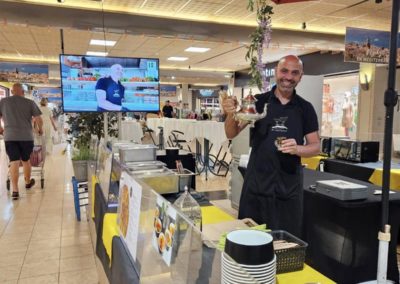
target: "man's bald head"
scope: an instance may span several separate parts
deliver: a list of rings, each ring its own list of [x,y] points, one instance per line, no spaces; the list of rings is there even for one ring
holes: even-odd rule
[[[290,97],[293,93],[295,88],[300,81],[302,77],[303,73],[303,64],[301,60],[297,56],[293,55],[289,55],[280,59],[277,66],[275,70],[275,77],[277,86],[277,90],[279,94],[283,95],[286,97]]]
[[[15,83],[14,85],[13,83],[12,89],[12,91],[11,89],[13,95],[22,96],[24,96],[24,91],[23,87],[21,83]]]
[[[301,59],[297,56],[295,55],[289,55],[282,57],[278,62],[278,67],[281,64],[288,63],[288,62],[292,63],[297,64],[300,66],[302,71],[303,71],[303,63]]]

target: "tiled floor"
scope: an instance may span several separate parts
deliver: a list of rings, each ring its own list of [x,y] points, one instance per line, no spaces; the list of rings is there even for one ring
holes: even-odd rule
[[[19,201],[11,201],[6,189],[7,161],[5,156],[4,145],[1,144],[0,158],[0,283],[98,283],[98,278],[88,222],[84,219],[80,222],[76,221],[74,209],[72,189],[70,179],[72,170],[69,160],[66,155],[61,154],[62,147],[55,147],[53,155],[47,156],[45,167],[45,188],[40,190],[40,177],[34,176],[37,182],[33,189],[28,191],[24,189],[20,190],[22,196]],[[23,177],[19,183],[23,186]]]

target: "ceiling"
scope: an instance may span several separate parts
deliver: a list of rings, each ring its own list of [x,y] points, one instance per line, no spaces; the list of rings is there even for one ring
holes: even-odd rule
[[[114,47],[107,47],[108,56],[149,57],[160,58],[162,81],[203,81],[217,84],[228,80],[232,72],[248,68],[249,64],[244,58],[249,35],[255,28],[255,15],[246,10],[247,0],[103,0],[103,2],[88,0],[66,0],[61,4],[54,0],[0,1],[0,19],[4,20],[0,27],[0,60],[58,63],[58,55],[61,51],[60,28],[64,29],[64,53],[75,54],[84,54],[88,51],[106,51],[103,46],[89,46],[90,39],[105,39],[118,41]],[[265,50],[264,62],[272,62],[287,54],[305,54],[317,51],[334,51],[343,50],[345,26],[383,30],[388,30],[390,26],[391,8],[391,1],[384,0],[380,5],[371,0],[338,0],[334,1],[322,0],[301,3],[279,5],[271,4],[274,8],[272,41],[269,48]],[[190,53],[183,51],[190,46],[211,48],[207,53]],[[183,62],[175,62],[166,60],[172,56],[183,56],[189,59]],[[302,29],[302,22],[306,22],[306,30]],[[98,13],[103,9],[105,13]],[[103,21],[105,30],[103,34]]]

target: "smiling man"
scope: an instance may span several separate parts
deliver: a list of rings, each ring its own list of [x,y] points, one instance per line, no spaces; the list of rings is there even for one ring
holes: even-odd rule
[[[113,111],[118,111],[122,110],[122,102],[125,97],[125,87],[121,84],[120,80],[123,76],[123,67],[119,64],[115,64],[110,67],[111,72],[109,77],[99,79],[95,87],[96,91],[96,96],[98,104],[98,110]]]
[[[256,105],[259,114],[263,111],[264,105],[268,104],[267,116],[256,122],[251,137],[252,149],[244,181],[239,210],[239,218],[251,218],[259,224],[267,223],[268,228],[285,230],[301,238],[301,232],[303,208],[303,175],[301,163],[301,157],[310,157],[318,154],[319,148],[318,122],[316,113],[312,105],[296,93],[295,88],[302,78],[303,72],[303,63],[297,56],[289,55],[279,60],[275,73],[276,84],[271,91],[256,96],[257,100]],[[227,98],[221,103],[227,116],[225,122],[225,130],[228,138],[233,139],[245,126],[239,124],[234,118],[237,103],[235,99]]]

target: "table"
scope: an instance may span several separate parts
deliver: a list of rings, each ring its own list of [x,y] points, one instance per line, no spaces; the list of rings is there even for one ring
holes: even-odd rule
[[[372,183],[379,186],[382,186],[382,172],[383,164],[382,162],[366,163],[355,163],[342,160],[334,159],[325,159],[324,162],[324,171],[352,178],[363,181]],[[391,175],[390,173],[391,183],[390,188],[394,190],[400,190],[400,164],[392,162],[391,165]]]
[[[304,224],[303,239],[310,245],[307,249],[307,263],[325,275],[339,283],[356,283],[376,278],[378,247],[377,235],[380,228],[381,210],[380,196],[373,195],[373,191],[380,188],[368,183],[330,173],[320,172],[304,169]],[[368,199],[359,201],[342,201],[325,196],[309,189],[310,185],[315,184],[316,180],[324,179],[342,179],[368,186],[369,195]],[[388,272],[389,279],[399,282],[399,274],[397,263],[396,247],[400,226],[400,193],[390,194],[390,211],[389,222],[391,226],[391,241],[389,247]]]
[[[144,136],[142,127],[140,123],[134,120],[125,120],[121,122],[121,127],[120,132],[121,130],[120,140],[135,141],[133,142],[141,143],[141,140]]]
[[[128,283],[133,284],[140,283],[139,277],[135,270],[135,266],[121,238],[116,233],[112,240],[112,257],[110,258],[105,247],[104,242],[101,238],[102,234],[99,230],[103,231],[106,230],[103,226],[111,226],[110,231],[115,231],[116,224],[111,223],[116,222],[116,218],[112,214],[106,212],[106,206],[103,192],[98,184],[94,185],[95,195],[94,205],[95,209],[95,221],[104,218],[98,226],[96,231],[97,235],[97,244],[96,253],[100,260],[107,276],[111,284],[116,283]],[[221,263],[218,252],[216,254],[216,249],[203,247],[201,261],[201,269],[195,268],[196,273],[189,275],[193,278],[191,283],[213,283],[209,281],[211,269],[221,269],[217,264]],[[328,284],[335,283],[314,269],[306,264],[303,270],[294,272],[277,275],[277,278],[280,284],[291,284],[296,283],[296,280],[301,280],[301,283],[319,283]],[[214,206],[207,205],[202,207],[203,214],[208,215],[203,218],[204,223],[213,223],[217,220],[213,217],[218,216],[219,221],[231,220],[233,218]],[[109,243],[105,246],[109,248]]]

